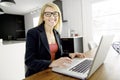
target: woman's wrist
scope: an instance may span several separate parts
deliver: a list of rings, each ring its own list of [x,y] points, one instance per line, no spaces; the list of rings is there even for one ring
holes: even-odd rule
[[[73,53],[69,53],[69,57],[71,58],[74,58],[75,56],[75,54]]]

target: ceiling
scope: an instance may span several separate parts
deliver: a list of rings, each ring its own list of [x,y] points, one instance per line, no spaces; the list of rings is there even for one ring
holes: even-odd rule
[[[14,14],[24,15],[25,14],[38,9],[41,8],[41,7],[44,3],[54,1],[52,0],[14,0],[16,3],[17,4],[7,7],[0,5],[0,9],[1,7],[3,9],[5,13]],[[0,1],[1,1],[2,0],[0,0]]]

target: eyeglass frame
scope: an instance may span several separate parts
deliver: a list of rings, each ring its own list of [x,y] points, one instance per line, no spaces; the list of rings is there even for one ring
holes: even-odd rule
[[[44,15],[47,17],[51,17],[53,14],[54,17],[58,17],[59,15],[59,12],[55,11],[56,12],[44,12]],[[47,13],[51,13],[49,15],[45,14]],[[57,13],[58,15],[56,15]]]

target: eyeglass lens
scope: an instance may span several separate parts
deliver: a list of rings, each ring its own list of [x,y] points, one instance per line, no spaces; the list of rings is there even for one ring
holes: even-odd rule
[[[57,17],[59,13],[60,12],[44,12],[44,15],[48,17],[51,17],[53,15],[55,17]]]

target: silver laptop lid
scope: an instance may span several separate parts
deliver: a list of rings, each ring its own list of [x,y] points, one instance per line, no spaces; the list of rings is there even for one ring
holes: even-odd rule
[[[106,57],[110,47],[113,40],[114,35],[103,35],[101,38],[100,42],[95,55],[94,58],[91,68],[88,74],[88,78],[99,68],[104,61]]]

